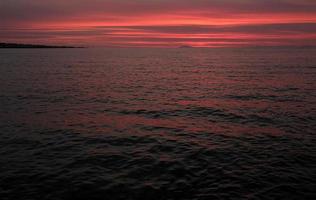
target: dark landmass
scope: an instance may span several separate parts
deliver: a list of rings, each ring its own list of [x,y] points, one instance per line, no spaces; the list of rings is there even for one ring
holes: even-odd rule
[[[191,46],[187,45],[183,45],[178,48],[194,48]]]
[[[82,48],[84,47],[80,47],[66,46],[58,46],[42,45],[28,44],[24,44],[8,43],[0,43],[0,48]]]

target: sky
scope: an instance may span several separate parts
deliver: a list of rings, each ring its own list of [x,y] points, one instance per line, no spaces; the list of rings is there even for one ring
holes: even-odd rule
[[[316,0],[66,0],[0,0],[0,42],[65,45],[120,47],[176,47],[186,45],[197,47],[230,47],[253,46],[316,46]]]

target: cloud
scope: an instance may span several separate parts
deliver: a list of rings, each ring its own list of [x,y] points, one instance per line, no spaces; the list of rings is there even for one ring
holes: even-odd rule
[[[35,0],[2,0],[0,3],[0,15],[1,21],[24,21],[67,20],[102,19],[110,19],[130,17],[139,17],[163,14],[167,15],[187,15],[211,17],[226,15],[251,14],[278,14],[295,13],[314,14],[316,11],[316,1],[302,1],[280,0],[193,0],[132,0],[70,0],[66,1],[60,0],[47,0],[43,1]]]
[[[127,45],[147,44],[160,45],[177,45],[182,42],[199,46],[213,42],[225,44],[236,44],[240,43],[254,45],[267,41],[271,43],[286,40],[287,44],[314,44],[316,16],[316,1],[304,0],[203,0],[93,0],[47,0],[43,1],[35,0],[0,0],[0,36],[3,40],[14,41],[22,41],[46,43],[81,43],[88,40],[91,45],[98,44],[104,45],[113,44],[122,46]]]

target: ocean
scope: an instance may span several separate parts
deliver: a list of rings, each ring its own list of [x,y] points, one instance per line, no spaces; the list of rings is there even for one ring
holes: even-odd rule
[[[56,49],[0,49],[0,200],[6,200],[111,199],[185,200],[236,199],[316,199],[316,48],[220,48],[216,49],[190,48],[174,49],[116,48]]]

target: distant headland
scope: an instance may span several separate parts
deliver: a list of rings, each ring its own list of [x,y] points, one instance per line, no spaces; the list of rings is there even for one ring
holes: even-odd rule
[[[66,46],[59,46],[45,45],[29,44],[25,44],[9,43],[0,43],[0,48],[84,48],[82,47]]]
[[[193,46],[187,45],[183,45],[178,48],[195,48]]]

